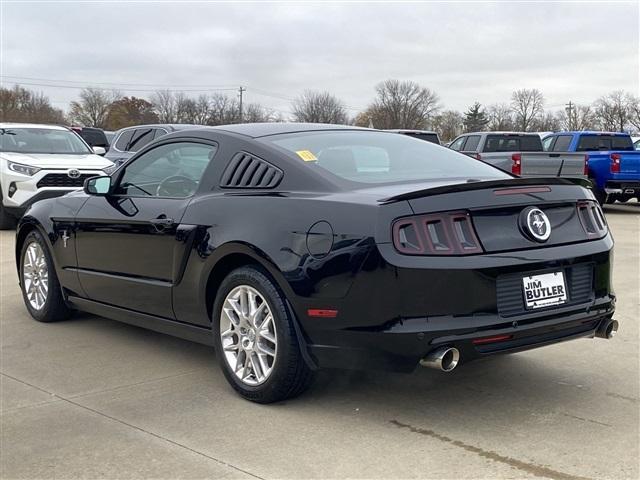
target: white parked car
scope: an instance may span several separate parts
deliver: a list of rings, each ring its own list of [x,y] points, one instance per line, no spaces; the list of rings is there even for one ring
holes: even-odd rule
[[[59,196],[82,187],[85,179],[97,175],[104,175],[104,169],[113,163],[97,154],[104,154],[104,149],[100,147],[90,148],[80,136],[65,127],[49,125],[6,123],[0,123],[0,229],[8,229],[13,227],[17,218],[21,216],[31,204],[41,199]]]

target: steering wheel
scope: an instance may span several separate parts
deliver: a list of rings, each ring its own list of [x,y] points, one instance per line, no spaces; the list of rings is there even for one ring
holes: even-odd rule
[[[183,197],[187,197],[194,193],[197,188],[198,184],[196,181],[189,177],[182,175],[173,175],[163,180],[158,186],[156,190],[156,196]]]

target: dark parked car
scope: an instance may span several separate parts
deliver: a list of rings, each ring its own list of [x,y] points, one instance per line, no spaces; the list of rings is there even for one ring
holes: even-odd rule
[[[231,385],[244,397],[264,404],[294,396],[305,389],[317,368],[329,367],[410,371],[420,364],[449,372],[460,363],[489,355],[523,350],[581,337],[611,337],[617,329],[611,285],[612,238],[603,215],[584,179],[520,179],[469,157],[414,138],[381,131],[334,126],[276,123],[226,126],[174,132],[145,147],[112,175],[87,179],[84,190],[36,203],[19,222],[16,240],[16,260],[26,308],[36,320],[46,322],[64,319],[77,309],[215,346],[222,370]]]
[[[70,128],[80,135],[90,147],[101,147],[105,149],[106,152],[109,149],[110,143],[106,134],[103,130],[99,128],[89,127],[80,127],[74,126]]]
[[[438,145],[441,145],[440,139],[438,135],[435,131],[416,130],[406,129],[391,129],[386,131],[388,131],[405,135],[434,143]]]
[[[142,125],[123,128],[115,132],[113,140],[106,156],[111,161],[117,166],[132,156],[152,141],[172,132],[187,128],[196,128],[192,125],[176,124],[158,124],[156,125]]]

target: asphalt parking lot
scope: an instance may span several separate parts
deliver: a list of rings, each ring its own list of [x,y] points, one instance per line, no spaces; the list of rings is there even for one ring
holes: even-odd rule
[[[640,203],[606,207],[607,217],[616,241],[614,282],[618,298],[619,335],[611,341],[586,339],[510,356],[497,357],[469,364],[449,374],[420,369],[409,375],[368,372],[323,372],[314,386],[300,398],[272,406],[255,405],[237,397],[225,381],[209,348],[90,315],[78,315],[68,322],[40,325],[28,316],[19,291],[13,256],[13,232],[1,232],[0,386],[1,390],[0,477],[5,478],[326,478],[347,477],[370,478],[639,478],[640,438],[639,345]]]

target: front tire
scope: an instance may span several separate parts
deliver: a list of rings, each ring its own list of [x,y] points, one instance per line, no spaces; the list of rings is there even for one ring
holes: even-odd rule
[[[303,359],[293,324],[294,320],[286,307],[284,295],[264,271],[256,267],[247,266],[232,271],[223,281],[218,291],[213,310],[213,334],[221,368],[228,382],[244,398],[259,403],[271,403],[294,397],[302,393],[313,381],[313,373]]]
[[[52,322],[67,319],[71,313],[62,296],[62,290],[55,271],[54,263],[45,240],[38,231],[34,230],[27,235],[22,246],[20,258],[20,283],[24,302],[31,316],[36,320],[42,322]]]

